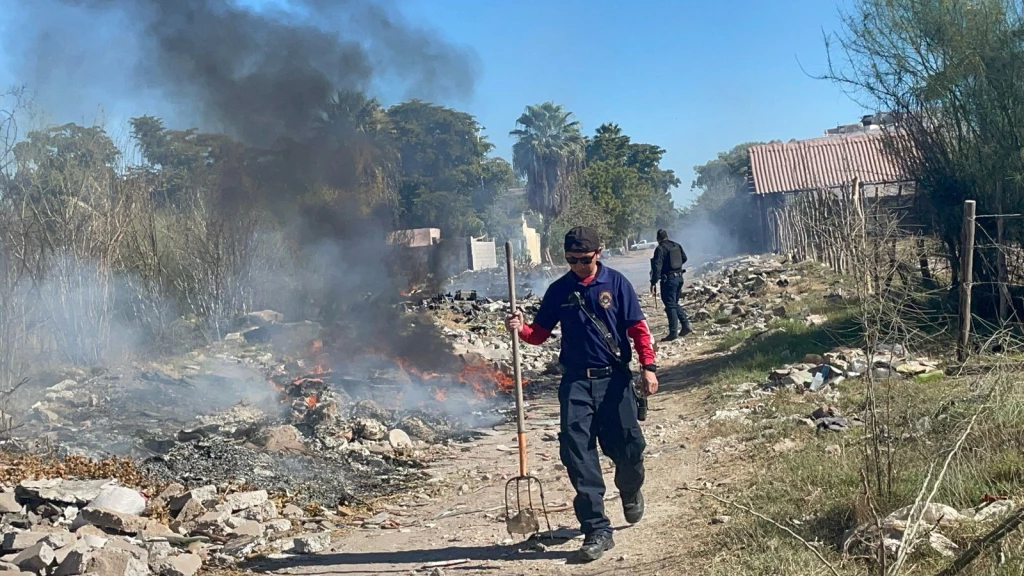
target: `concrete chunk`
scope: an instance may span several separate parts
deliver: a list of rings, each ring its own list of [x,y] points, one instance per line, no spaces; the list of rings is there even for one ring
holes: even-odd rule
[[[284,532],[291,529],[292,526],[291,521],[285,518],[268,521],[262,525],[267,532],[274,533]]]
[[[262,525],[258,522],[251,520],[242,520],[242,521],[231,527],[231,533],[241,536],[253,536],[258,537],[263,536],[264,530]]]
[[[53,576],[73,576],[85,574],[94,574],[102,576],[148,576],[150,572],[148,565],[127,553],[113,550],[102,549],[85,551],[73,550],[58,567]]]
[[[294,548],[296,553],[301,554],[315,554],[328,549],[331,544],[331,535],[328,533],[320,533],[316,534],[310,534],[298,537],[294,541]]]
[[[0,514],[16,514],[22,512],[23,506],[17,500],[15,494],[12,492],[0,493]]]
[[[243,492],[228,495],[225,499],[224,504],[232,512],[236,512],[256,507],[261,505],[268,501],[269,498],[266,490],[257,490],[259,491]]]
[[[237,558],[245,558],[261,545],[265,544],[265,540],[261,538],[248,536],[240,536],[231,540],[222,547],[221,552],[225,555]]]
[[[271,499],[261,504],[242,511],[238,514],[243,518],[260,522],[264,522],[272,519],[278,517],[278,512],[276,504]]]
[[[29,531],[25,532],[13,532],[4,535],[3,544],[2,548],[6,552],[19,552],[31,547],[40,542],[44,542],[49,546],[54,549],[63,547],[73,542],[77,539],[76,535],[65,532],[44,532]]]
[[[176,513],[184,507],[188,501],[195,500],[200,504],[204,504],[208,501],[217,499],[217,488],[213,485],[207,485],[201,487],[195,488],[181,495],[170,499],[168,506],[171,511]]]
[[[75,521],[73,527],[89,524],[108,530],[129,534],[134,534],[143,531],[146,526],[146,519],[136,515],[124,514],[105,509],[88,507],[82,509]]]
[[[16,495],[22,500],[28,500],[32,499],[71,505],[84,506],[97,497],[105,487],[116,484],[114,479],[83,481],[67,480],[59,479],[35,480],[24,480],[16,487]]]
[[[154,567],[161,576],[194,576],[202,568],[202,561],[201,557],[195,554],[183,554],[178,556],[168,557],[162,560]]]
[[[112,538],[104,548],[110,550],[124,552],[148,564],[149,560],[149,554],[147,549],[121,538]]]
[[[13,561],[20,569],[37,573],[41,573],[56,562],[55,550],[43,542],[38,543],[24,550],[14,557]]]

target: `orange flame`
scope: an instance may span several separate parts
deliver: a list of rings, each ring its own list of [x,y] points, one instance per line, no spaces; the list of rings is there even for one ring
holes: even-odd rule
[[[306,406],[310,408],[314,407],[318,404],[319,400],[318,396],[315,392],[305,398],[305,402]]]

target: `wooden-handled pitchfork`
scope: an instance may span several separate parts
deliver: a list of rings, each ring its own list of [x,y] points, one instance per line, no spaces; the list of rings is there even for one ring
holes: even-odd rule
[[[533,505],[534,485],[539,495],[540,505],[547,525],[548,533],[552,532],[541,481],[537,478],[527,474],[525,419],[518,333],[513,330],[512,344],[513,367],[516,401],[519,465],[519,475],[510,479],[505,486],[505,509],[506,527],[509,534],[530,534],[539,533],[540,525],[537,513]],[[509,296],[511,315],[517,313],[513,248],[511,242],[506,242],[505,248],[509,290]],[[522,505],[525,499],[527,506]],[[514,499],[515,506],[511,505]]]

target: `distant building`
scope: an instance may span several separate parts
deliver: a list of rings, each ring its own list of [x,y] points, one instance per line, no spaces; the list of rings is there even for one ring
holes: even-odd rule
[[[387,243],[393,245],[401,245],[412,248],[417,247],[429,246],[440,243],[441,239],[441,230],[437,228],[420,228],[416,229],[408,229],[391,231],[387,235]]]
[[[863,123],[829,130],[825,137],[751,146],[749,150],[750,168],[749,182],[759,214],[763,248],[768,251],[791,252],[801,247],[794,245],[807,240],[792,232],[799,220],[791,212],[794,200],[809,192],[827,192],[839,197],[850,188],[855,178],[859,180],[861,199],[870,202],[886,202],[892,205],[907,204],[906,198],[914,195],[913,181],[885,151],[884,131],[866,116]]]

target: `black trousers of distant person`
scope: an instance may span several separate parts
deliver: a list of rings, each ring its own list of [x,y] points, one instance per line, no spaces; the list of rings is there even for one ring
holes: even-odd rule
[[[559,386],[560,418],[560,459],[576,492],[573,505],[582,533],[587,534],[611,530],[611,523],[604,510],[605,486],[597,447],[615,463],[614,483],[621,494],[630,495],[642,488],[645,476],[643,457],[646,443],[637,418],[637,401],[631,386],[632,376],[628,370],[622,369],[613,372],[609,377],[589,379],[584,371],[566,371]]]
[[[683,272],[675,272],[664,276],[660,281],[661,300],[664,304],[669,326],[669,336],[680,336],[680,326],[684,334],[691,332],[690,321],[679,302],[681,290],[684,283]]]

